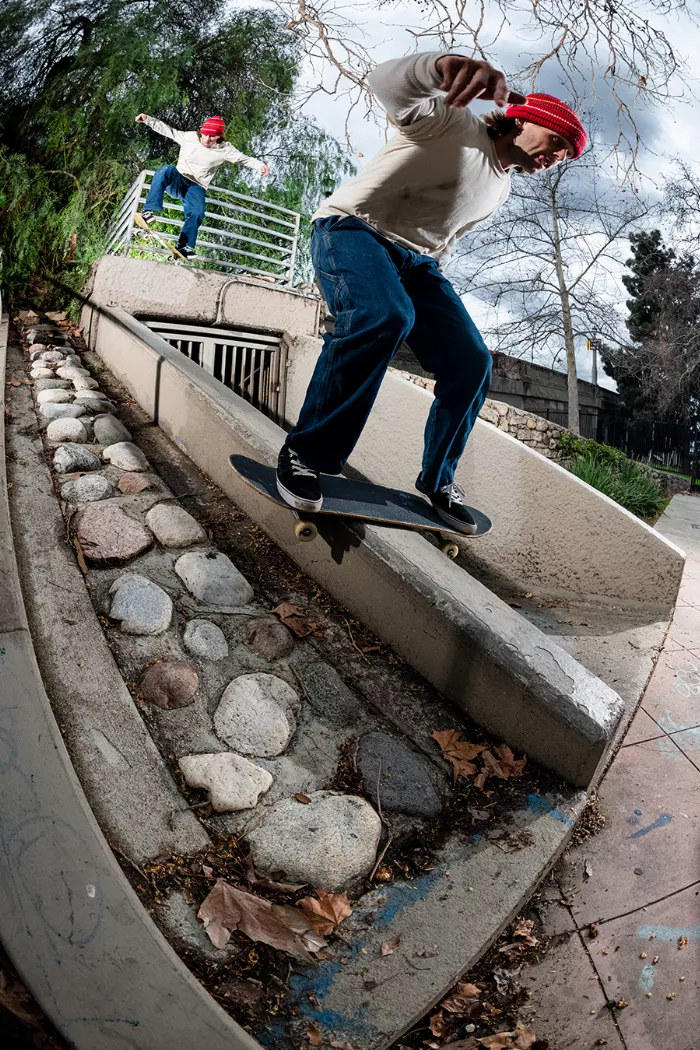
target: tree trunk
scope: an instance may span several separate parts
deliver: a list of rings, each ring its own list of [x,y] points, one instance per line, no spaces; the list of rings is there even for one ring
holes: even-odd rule
[[[568,429],[575,435],[580,435],[579,414],[578,380],[575,353],[575,345],[569,294],[564,269],[561,246],[555,188],[550,179],[550,207],[552,216],[555,263],[561,306],[567,366],[568,406]]]

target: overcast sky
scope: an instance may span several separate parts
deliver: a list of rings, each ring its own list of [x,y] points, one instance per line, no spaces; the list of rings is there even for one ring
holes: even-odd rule
[[[640,166],[645,177],[644,184],[649,191],[661,186],[665,172],[671,170],[671,157],[678,156],[694,164],[699,161],[697,102],[692,96],[697,85],[690,77],[690,87],[677,85],[678,100],[663,106],[636,106],[635,119],[647,148],[640,154]],[[356,9],[365,33],[363,42],[377,62],[412,53],[415,49],[413,39],[403,26],[409,22],[418,26],[417,6],[399,5],[379,9],[371,2]],[[361,168],[385,143],[385,130],[376,121],[366,118],[359,106],[351,115],[348,124],[355,162]],[[348,109],[348,99],[318,92],[307,104],[307,112],[313,114],[321,126],[335,136],[341,137]],[[592,105],[599,136],[605,142],[613,141],[617,133],[615,112],[609,95],[602,89],[598,100],[591,97],[590,83],[583,79],[579,91],[586,107]],[[670,38],[679,55],[688,57],[700,39],[700,32],[684,19],[670,16],[663,20],[663,29]],[[515,27],[505,31],[492,51],[493,62],[508,72],[525,65]],[[566,98],[567,92],[554,66],[546,66],[536,88]],[[489,314],[483,304],[466,296],[465,303],[479,325],[485,327],[489,324]],[[590,379],[591,362],[581,345],[578,349],[580,377]],[[432,41],[420,41],[419,51],[440,50]],[[474,110],[484,112],[493,106],[477,103]],[[615,386],[598,368],[603,385]],[[541,363],[551,364],[551,353],[541,358]],[[318,76],[309,69],[308,79],[316,82]],[[621,288],[621,302],[625,293]]]

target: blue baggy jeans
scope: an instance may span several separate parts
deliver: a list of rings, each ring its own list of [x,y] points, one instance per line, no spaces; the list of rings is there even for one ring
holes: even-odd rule
[[[183,202],[185,218],[181,233],[186,247],[195,248],[198,230],[204,218],[205,212],[205,189],[181,174],[174,165],[165,165],[154,173],[151,186],[144,205],[144,210],[157,211],[162,210],[164,193]]]
[[[429,494],[452,482],[459,459],[490,386],[492,367],[491,355],[452,284],[442,275],[434,258],[416,253],[386,239],[359,218],[334,216],[315,220],[310,249],[317,278],[335,321],[334,333],[325,333],[323,345],[296,425],[286,439],[305,465],[324,473],[339,474],[361,434],[389,364],[402,342],[406,341],[424,369],[435,376],[435,395],[426,425],[420,488]],[[400,445],[402,435],[398,430],[393,439]]]

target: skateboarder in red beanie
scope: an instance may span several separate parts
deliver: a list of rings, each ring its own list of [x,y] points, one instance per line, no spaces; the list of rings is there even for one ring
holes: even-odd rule
[[[225,124],[221,116],[214,116],[207,119],[198,132],[186,132],[178,130],[157,119],[140,113],[135,120],[144,123],[160,135],[173,139],[181,146],[177,165],[165,165],[155,172],[142,215],[147,224],[153,219],[153,213],[162,209],[164,193],[183,201],[185,221],[177,243],[178,251],[187,258],[196,256],[195,247],[198,230],[204,218],[206,190],[219,167],[224,163],[241,164],[267,177],[271,172],[267,165],[238,151],[232,144],[224,141]]]
[[[323,201],[314,216],[311,251],[318,282],[336,321],[333,333],[327,333],[297,422],[280,453],[276,483],[283,499],[298,510],[314,512],[322,507],[321,473],[339,474],[361,434],[387,368],[400,345],[406,341],[424,368],[435,375],[435,395],[426,425],[423,462],[416,486],[450,527],[471,534],[476,526],[454,481],[454,472],[491,383],[491,355],[459,297],[439,267],[458,238],[489,217],[509,197],[511,169],[534,175],[583,152],[587,136],[577,116],[564,102],[547,94],[518,95],[508,90],[504,75],[484,62],[452,54],[426,53],[381,64],[369,75],[369,84],[399,131],[360,173]],[[479,120],[467,107],[477,97],[510,107]]]

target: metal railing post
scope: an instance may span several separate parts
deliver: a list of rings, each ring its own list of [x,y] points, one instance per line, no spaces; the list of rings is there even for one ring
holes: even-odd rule
[[[128,255],[131,245],[134,227],[134,216],[137,212],[140,204],[141,193],[145,185],[146,177],[150,172],[144,170],[139,175],[132,189],[135,189],[133,201],[129,213],[129,222],[124,247],[122,251],[122,255]]]
[[[294,237],[289,264],[288,274],[286,282],[290,287],[293,286],[297,251],[300,231],[300,224],[301,216],[297,214],[295,221]]]

